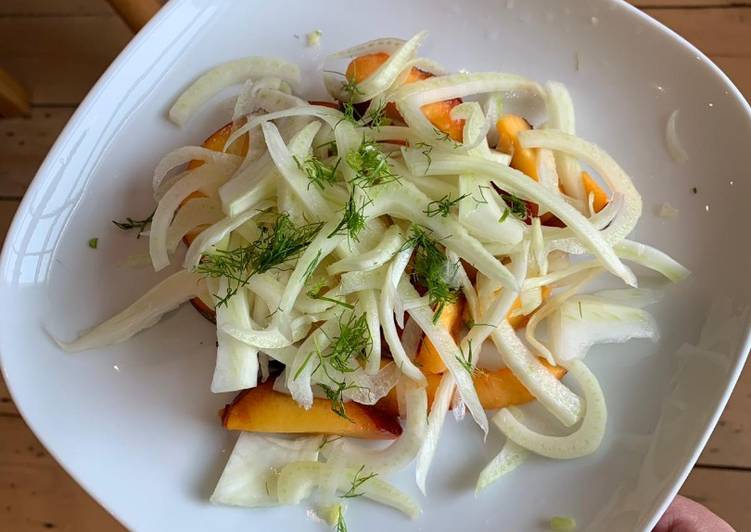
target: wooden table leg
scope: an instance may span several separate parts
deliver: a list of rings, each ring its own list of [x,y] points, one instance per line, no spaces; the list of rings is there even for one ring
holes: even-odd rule
[[[28,115],[30,111],[30,101],[28,91],[16,80],[12,77],[7,72],[0,68],[0,116],[8,117],[24,115]]]

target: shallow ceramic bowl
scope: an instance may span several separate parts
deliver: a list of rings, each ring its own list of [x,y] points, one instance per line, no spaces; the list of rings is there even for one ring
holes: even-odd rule
[[[151,212],[150,173],[161,154],[178,145],[195,144],[228,119],[230,110],[220,98],[181,131],[164,117],[173,98],[202,71],[225,60],[247,55],[275,55],[299,62],[309,74],[306,95],[322,95],[318,69],[324,54],[383,34],[407,37],[424,28],[432,32],[423,52],[452,69],[511,71],[542,81],[557,80],[567,83],[577,106],[578,133],[606,148],[629,171],[645,200],[645,213],[633,238],[661,247],[693,269],[692,279],[673,290],[655,310],[663,332],[659,344],[637,343],[594,350],[587,361],[602,382],[610,412],[608,431],[600,451],[585,459],[563,462],[535,459],[475,499],[472,487],[480,469],[500,447],[500,436],[492,431],[485,447],[472,423],[449,421],[432,473],[423,516],[415,523],[388,509],[362,501],[352,503],[349,520],[352,530],[544,530],[550,515],[574,515],[583,530],[634,530],[650,528],[689,472],[729,395],[748,351],[749,253],[746,236],[751,160],[751,109],[725,76],[690,44],[625,3],[613,1],[476,0],[471,2],[382,0],[354,7],[348,0],[273,2],[213,2],[206,0],[177,0],[170,3],[128,46],[83,102],[49,154],[27,194],[8,235],[0,265],[0,349],[6,381],[28,424],[61,464],[124,525],[137,530],[319,530],[302,508],[247,510],[212,506],[206,502],[235,438],[219,427],[216,411],[229,397],[209,393],[215,338],[213,327],[188,306],[126,344],[73,356],[60,352],[47,334],[68,338],[128,304],[164,275],[122,266],[128,256],[144,252],[145,242],[117,231],[109,220]],[[681,109],[677,129],[691,157],[687,164],[675,165],[664,148],[664,123],[673,109]],[[306,49],[303,35],[316,28],[324,30],[321,47]],[[675,220],[660,219],[655,213],[666,200],[681,212]],[[411,470],[394,480],[417,497]],[[97,251],[86,246],[91,237],[100,238]]]

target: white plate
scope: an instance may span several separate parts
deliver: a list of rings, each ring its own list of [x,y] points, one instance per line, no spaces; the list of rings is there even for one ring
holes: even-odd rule
[[[164,118],[173,97],[204,68],[243,55],[276,55],[300,62],[313,80],[308,94],[322,94],[317,69],[323,54],[380,35],[408,36],[425,27],[432,32],[424,53],[455,69],[512,71],[543,81],[555,78],[568,84],[578,109],[578,133],[603,145],[631,174],[645,199],[645,213],[634,238],[662,247],[696,273],[655,309],[664,334],[658,345],[641,342],[594,351],[588,360],[602,383],[611,410],[607,436],[600,450],[590,458],[565,462],[535,459],[475,499],[472,490],[479,469],[499,449],[499,435],[491,431],[486,448],[469,420],[459,425],[450,420],[437,456],[422,517],[415,524],[392,511],[364,501],[351,503],[351,530],[544,530],[551,515],[573,515],[584,529],[630,530],[649,528],[688,473],[728,397],[748,350],[749,256],[746,233],[751,161],[751,110],[725,76],[688,43],[625,3],[610,1],[479,0],[472,2],[382,0],[352,7],[350,0],[275,2],[213,2],[206,0],[180,0],[171,2],[127,48],[90,93],[52,149],[25,198],[8,235],[0,265],[0,298],[3,303],[0,337],[3,371],[16,403],[34,432],[63,466],[122,523],[137,530],[320,530],[306,517],[304,508],[248,510],[210,506],[207,500],[235,437],[219,427],[216,412],[229,398],[209,394],[215,340],[213,328],[188,305],[126,344],[73,356],[59,352],[46,333],[68,338],[126,305],[164,275],[120,266],[128,255],[144,252],[145,242],[115,229],[109,220],[150,213],[150,172],[162,153],[175,146],[198,142],[229,117],[226,105],[217,104],[180,131]],[[678,128],[691,157],[687,165],[675,165],[665,152],[663,135],[668,114],[680,107]],[[719,320],[708,322],[698,350],[675,354],[681,344],[697,344],[713,300]],[[324,31],[320,50],[305,48],[303,35],[318,27]],[[677,220],[662,220],[654,213],[665,200],[680,210]],[[396,480],[417,496],[410,471]],[[91,237],[99,237],[99,250],[86,247]]]

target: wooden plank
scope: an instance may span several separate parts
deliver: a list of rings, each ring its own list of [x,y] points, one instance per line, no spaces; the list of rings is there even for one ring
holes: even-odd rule
[[[751,57],[745,56],[736,57],[717,56],[709,58],[727,74],[736,86],[747,99],[751,101]],[[749,32],[751,35],[751,23],[749,26]]]
[[[85,532],[102,532],[123,530],[120,525],[70,478],[46,451],[31,432],[20,417],[0,416],[0,502],[0,530],[13,531],[25,531],[55,529]]]
[[[20,417],[10,398],[4,382],[0,377],[0,502],[0,530],[31,531],[46,529],[56,529],[89,532],[121,531],[122,527],[69,477],[41,445]],[[0,246],[4,238],[18,205],[17,201],[0,201]]]
[[[0,69],[0,117],[6,117],[27,116],[30,111],[30,105],[29,94],[25,87],[1,68]]]
[[[73,108],[50,108],[38,107],[33,109],[30,117],[26,117],[0,120],[0,175],[0,197],[21,197],[29,184],[53,143],[73,112]]]
[[[677,9],[686,8],[701,9],[711,7],[732,7],[749,3],[741,0],[651,0],[627,0],[633,5],[641,8],[650,7],[665,9]]]
[[[31,91],[31,104],[78,104],[91,87],[130,39],[132,35],[123,22],[115,16],[92,16],[86,17],[0,18],[0,65]]]
[[[107,0],[115,11],[126,23],[131,30],[135,33],[139,31],[161,8],[161,4],[156,0]]]
[[[694,468],[680,492],[681,494],[702,504],[724,519],[739,532],[751,530],[751,507],[748,503],[748,492],[751,485],[751,471],[745,471],[718,469]]]
[[[0,247],[2,246],[8,229],[19,204],[19,201],[6,201],[0,200]],[[11,415],[18,415],[17,410],[11,399],[3,378],[0,374],[0,417]],[[2,454],[0,454],[0,460],[2,460]]]
[[[751,7],[740,8],[714,8],[702,10],[682,9],[645,9],[646,13],[668,26],[691,42],[706,54],[712,57],[722,56],[731,57],[751,56],[751,41],[749,35],[751,24]]]
[[[751,409],[751,365],[748,365],[742,374],[723,414],[700,458],[698,463],[719,466],[743,467],[751,469],[751,417],[749,413]]]
[[[19,205],[19,201],[13,200],[10,201],[6,200],[0,200],[0,246],[2,246],[4,239],[13,217]]]
[[[3,0],[0,4],[0,16],[73,16],[110,14],[113,12],[103,0],[67,0],[63,2],[48,0]],[[647,6],[651,7],[656,6],[662,8],[697,7],[712,6],[731,6],[745,3],[741,1],[727,0],[630,0],[630,3],[638,7]]]
[[[6,16],[11,17],[72,16],[112,15],[113,11],[104,0],[66,0],[62,1],[56,0],[3,0],[0,3],[0,17]]]
[[[10,394],[5,383],[4,379],[0,375],[0,417],[5,416],[15,416],[19,415],[17,410],[11,398],[10,399]]]

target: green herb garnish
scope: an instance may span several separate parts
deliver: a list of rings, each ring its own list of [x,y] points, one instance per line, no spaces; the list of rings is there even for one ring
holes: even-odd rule
[[[439,215],[446,218],[450,213],[450,209],[455,206],[471,194],[465,194],[455,199],[451,199],[451,194],[447,194],[439,200],[435,201],[431,201],[423,212],[431,217],[434,216]]]
[[[485,185],[481,185],[477,187],[480,194],[480,198],[482,198],[478,200],[473,194],[472,199],[477,205],[486,204],[488,203],[488,201],[484,194],[484,190],[488,190],[492,192],[491,188]]]
[[[337,172],[341,159],[338,159],[333,167],[330,167],[314,156],[309,157],[302,162],[295,155],[294,159],[299,169],[304,172],[312,184],[322,190],[327,186],[331,186],[335,184],[337,180]]]
[[[358,385],[347,383],[345,379],[338,380],[329,370],[333,370],[341,374],[350,373],[357,369],[357,365],[352,363],[353,361],[366,362],[372,348],[372,340],[365,313],[358,315],[351,311],[346,319],[344,313],[339,320],[339,335],[333,338],[328,348],[324,351],[317,349],[309,353],[294,375],[295,380],[302,374],[303,369],[315,358],[317,362],[311,373],[322,370],[332,384],[318,384],[331,402],[331,410],[345,419],[351,420],[346,414],[343,397],[344,392],[351,389],[359,388]]]
[[[336,143],[335,139],[330,141],[326,142],[316,146],[312,149],[317,150],[324,148],[328,149],[330,154],[332,152],[336,152]]]
[[[342,93],[345,98],[342,102],[344,118],[342,120],[354,124],[358,124],[358,120],[357,111],[352,101],[356,95],[362,95],[363,93],[359,88],[357,82],[349,79],[345,77],[345,81],[342,86]]]
[[[98,245],[98,238],[92,238],[88,240],[88,247],[92,249],[97,249]]]
[[[112,219],[112,223],[116,225],[119,229],[127,231],[128,230],[137,229],[138,231],[136,238],[139,239],[141,235],[147,226],[151,224],[155,211],[155,209],[148,217],[142,220],[135,220],[129,217],[127,217],[125,222],[121,222],[113,220]]]
[[[335,525],[336,527],[336,532],[348,532],[347,526],[345,521],[344,516],[342,505],[338,505],[337,517]]]
[[[319,263],[321,258],[322,252],[323,251],[319,250],[314,258],[308,265],[304,273],[304,282],[307,283],[307,282],[316,269]]]
[[[347,420],[354,423],[354,421],[347,415],[344,403],[343,393],[350,389],[357,388],[358,386],[352,384],[348,384],[344,380],[340,381],[335,381],[333,387],[326,384],[319,384],[324,393],[331,403],[331,409],[334,413]]]
[[[525,201],[512,194],[504,193],[503,192],[499,194],[503,200],[508,206],[500,220],[500,222],[504,221],[508,216],[510,214],[523,221],[527,218],[528,214],[527,205]]]
[[[355,191],[354,188],[344,208],[342,218],[336,227],[328,236],[329,238],[339,234],[344,234],[355,241],[359,241],[359,233],[366,227],[365,207],[373,202],[368,198],[362,197],[359,206],[355,197]]]
[[[345,121],[349,122],[353,124],[357,124],[359,119],[355,116],[356,110],[354,106],[351,102],[343,102],[342,107],[343,105],[343,114],[344,116],[341,121]]]
[[[436,135],[436,140],[444,142],[449,142],[453,145],[454,149],[459,148],[460,144],[452,138],[448,132],[445,132],[439,129],[434,127],[433,130]]]
[[[323,439],[321,443],[318,448],[318,451],[322,450],[328,444],[343,438],[343,437],[345,437],[340,435],[331,437],[328,435],[324,435]]]
[[[312,299],[330,302],[337,305],[341,306],[350,310],[354,309],[354,305],[350,304],[345,301],[339,300],[322,295],[322,291],[326,288],[322,286],[307,291],[306,295]]]
[[[380,130],[381,126],[389,125],[391,122],[385,115],[387,104],[386,102],[382,102],[379,106],[375,108],[368,111],[366,118],[370,119],[367,126],[373,129]]]
[[[359,88],[358,83],[353,79],[348,79],[345,74],[345,81],[342,86],[342,92],[348,97],[347,101],[351,102],[353,98],[357,95],[364,95],[363,91]]]
[[[216,296],[219,300],[217,306],[226,305],[229,299],[236,294],[241,287],[245,286],[253,275],[268,271],[298,257],[312,241],[324,223],[313,223],[297,226],[291,221],[287,212],[278,215],[273,224],[260,226],[260,237],[249,245],[231,250],[217,250],[204,256],[196,271],[206,277],[215,278],[224,277],[228,279],[228,288],[223,296]]]
[[[367,188],[399,180],[398,176],[392,172],[388,162],[388,156],[379,150],[375,141],[364,138],[357,150],[350,151],[346,156],[345,160],[347,164],[355,173],[353,180],[354,183],[362,188]]]
[[[455,355],[456,360],[459,362],[462,367],[470,376],[474,374],[473,361],[472,344],[471,341],[468,344],[468,351],[466,356],[461,346],[459,347],[460,351],[460,355]]]
[[[352,311],[346,321],[343,315],[339,321],[339,335],[333,339],[324,359],[329,366],[342,373],[354,371],[350,363],[353,358],[362,362],[367,359],[372,348],[372,340],[365,313],[356,316]]]
[[[363,495],[363,493],[357,491],[364,483],[373,478],[377,476],[377,473],[373,473],[366,475],[362,475],[365,466],[363,465],[356,473],[351,482],[351,485],[348,491],[339,497],[346,498],[351,498],[358,497]]]
[[[488,323],[478,323],[473,320],[469,320],[468,322],[465,322],[465,327],[466,325],[467,329],[471,329],[475,327],[487,327],[496,328],[496,326]]]
[[[423,285],[427,290],[430,304],[434,309],[433,323],[437,322],[446,304],[455,303],[458,297],[458,290],[454,283],[459,263],[450,263],[445,253],[436,241],[430,238],[422,227],[413,224],[410,237],[405,244],[402,249],[414,247],[414,262],[412,276],[413,280]]]
[[[433,146],[429,144],[422,142],[418,142],[420,143],[415,144],[415,148],[418,148],[422,150],[422,153],[428,162],[424,175],[426,175],[432,163],[432,159],[431,155],[433,148]]]

